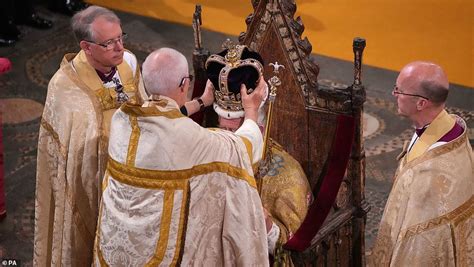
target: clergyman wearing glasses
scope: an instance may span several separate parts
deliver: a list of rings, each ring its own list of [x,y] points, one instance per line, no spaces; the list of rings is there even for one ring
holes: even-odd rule
[[[465,121],[456,115],[448,114],[445,108],[449,85],[446,74],[440,66],[430,62],[416,61],[405,66],[399,74],[392,94],[396,99],[399,114],[409,119],[415,127],[415,132],[410,141],[406,141],[404,148],[398,158],[399,164],[381,222],[376,241],[367,262],[369,266],[474,266],[474,257],[472,250],[474,243],[473,235],[474,223],[474,166],[473,161],[474,157],[468,136],[468,128]]]
[[[65,55],[58,70],[50,81],[39,133],[37,167],[34,248],[34,266],[90,266],[92,259],[92,251],[98,212],[98,203],[100,196],[100,186],[106,165],[109,127],[111,116],[123,102],[138,102],[145,97],[136,56],[123,48],[126,35],[122,30],[120,19],[110,10],[95,5],[75,14],[71,22],[72,30],[81,49],[78,53]]]

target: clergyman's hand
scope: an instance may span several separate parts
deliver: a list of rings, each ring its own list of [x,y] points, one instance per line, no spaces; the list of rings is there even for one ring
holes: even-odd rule
[[[258,84],[254,91],[250,94],[247,94],[247,89],[244,83],[241,86],[241,92],[242,104],[244,111],[245,115],[245,119],[251,119],[257,122],[258,116],[258,110],[262,102],[266,92],[268,91],[264,89],[267,87],[262,75]]]
[[[201,97],[202,100],[205,106],[211,106],[214,101],[214,87],[211,81],[209,80],[207,80],[205,89]]]
[[[200,98],[206,107],[211,105],[214,101],[214,88],[212,82],[209,80],[207,80],[206,86],[204,91]],[[197,112],[201,110],[201,104],[200,104],[198,99],[194,99],[186,102],[184,106],[185,106],[186,110],[188,116],[190,116]]]

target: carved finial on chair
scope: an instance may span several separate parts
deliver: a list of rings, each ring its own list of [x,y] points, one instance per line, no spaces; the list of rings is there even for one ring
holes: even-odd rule
[[[272,66],[274,70],[273,71],[275,75],[271,77],[268,81],[269,85],[270,83],[269,101],[273,102],[276,96],[277,87],[281,85],[281,81],[277,75],[279,73],[279,69],[284,69],[285,67],[284,65],[280,64],[279,65],[277,61],[274,63],[269,63],[269,66]]]
[[[366,45],[366,41],[364,38],[356,37],[353,41],[354,62],[354,80],[353,85],[356,86],[360,86],[362,83],[362,57],[363,51]]]
[[[274,68],[274,71],[272,71],[276,74],[280,73],[279,72],[279,69],[282,68],[283,68],[284,70],[285,66],[281,64],[278,64],[277,60],[275,63],[270,63],[268,64]]]

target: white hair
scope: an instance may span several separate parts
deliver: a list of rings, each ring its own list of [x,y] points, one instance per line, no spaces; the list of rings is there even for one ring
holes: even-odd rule
[[[112,11],[106,8],[92,5],[85,9],[77,13],[72,17],[71,22],[72,29],[77,41],[79,42],[83,40],[94,41],[95,39],[94,35],[96,34],[93,30],[91,25],[97,18],[102,17],[107,21],[114,23],[120,24],[121,22],[117,15]]]
[[[158,94],[168,96],[173,93],[171,91],[178,88],[183,77],[189,76],[188,65],[187,60],[183,54],[176,50],[171,48],[161,48],[151,53],[145,60],[142,67],[143,79],[145,87],[149,94]]]

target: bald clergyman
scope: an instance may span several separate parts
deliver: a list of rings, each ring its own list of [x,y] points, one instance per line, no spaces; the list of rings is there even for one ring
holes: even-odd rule
[[[368,261],[368,266],[474,266],[474,184],[473,153],[469,142],[466,123],[459,117],[446,113],[445,106],[449,85],[447,77],[441,67],[433,63],[417,61],[409,64],[402,69],[396,81],[396,85],[392,93],[396,98],[399,114],[409,119],[416,129],[411,141],[407,141],[399,158],[399,166],[395,174],[394,183],[383,214],[376,242]]]

